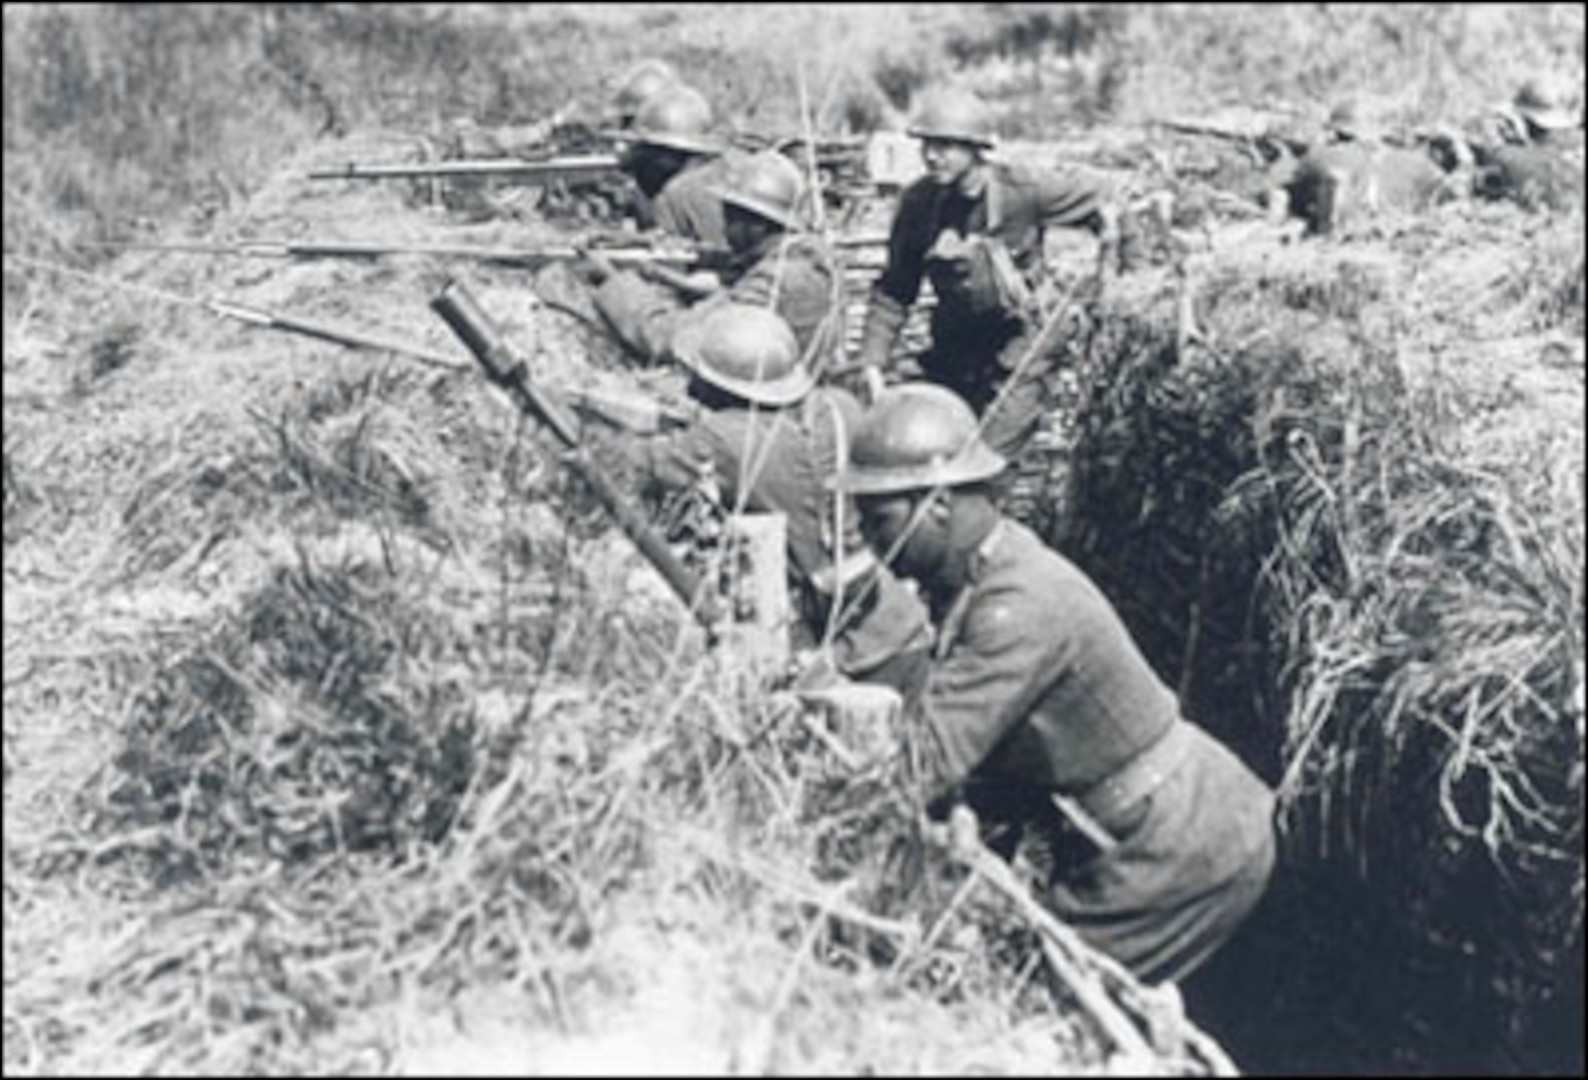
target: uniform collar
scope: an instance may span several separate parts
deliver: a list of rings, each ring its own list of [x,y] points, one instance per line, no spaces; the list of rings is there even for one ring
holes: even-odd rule
[[[972,599],[977,591],[976,586],[992,566],[1007,533],[1006,521],[1000,516],[986,536],[968,558],[966,578],[944,612],[937,629],[933,650],[935,657],[942,658],[951,649],[957,638]]]
[[[975,583],[983,577],[995,559],[1007,533],[1007,521],[1000,516],[986,536],[970,556],[968,568],[968,583]]]

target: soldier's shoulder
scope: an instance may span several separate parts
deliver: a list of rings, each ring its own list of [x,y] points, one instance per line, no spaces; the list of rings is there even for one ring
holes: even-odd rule
[[[904,188],[899,197],[899,214],[908,211],[917,212],[925,210],[935,199],[939,191],[938,185],[929,177],[920,177]]]
[[[781,254],[786,257],[795,258],[809,263],[828,264],[834,260],[834,248],[820,234],[812,232],[788,232],[783,234],[780,244]]]
[[[1061,163],[1040,164],[1029,162],[1000,162],[993,165],[995,182],[1001,185],[1006,193],[1016,199],[1028,199],[1038,202],[1057,193],[1084,191],[1106,196],[1112,184],[1103,172],[1085,165]]]

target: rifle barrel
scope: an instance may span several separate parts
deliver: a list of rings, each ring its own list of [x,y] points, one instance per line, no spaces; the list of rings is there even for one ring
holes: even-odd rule
[[[528,379],[525,364],[513,354],[501,334],[464,285],[455,281],[448,283],[430,304],[470,351],[492,381],[510,393],[519,409],[545,423],[571,453],[563,459],[585,480],[602,504],[714,639],[718,608],[711,593],[704,591],[700,580],[685,567],[634,507],[617,490],[583,450],[576,430],[561,405]]]
[[[614,154],[589,154],[534,160],[513,158],[491,159],[469,159],[435,162],[364,164],[350,162],[339,168],[312,170],[307,175],[307,179],[393,179],[510,177],[521,182],[590,179],[610,174],[618,170],[619,158]]]
[[[175,242],[111,241],[90,242],[87,246],[133,250],[148,250],[284,258],[349,258],[372,259],[389,256],[415,256],[495,262],[530,267],[577,258],[582,250],[573,244],[520,249],[438,244],[415,244],[401,245],[359,241],[303,243],[259,239],[228,244]],[[635,246],[606,248],[594,244],[590,247],[618,265],[660,264],[686,267],[714,265],[726,258],[726,253],[711,249],[678,246],[664,247]]]
[[[264,327],[282,330],[354,348],[384,351],[406,356],[450,370],[461,370],[465,365],[457,360],[421,347],[378,337],[352,329],[256,309],[220,298],[206,301],[205,306],[214,313]]]

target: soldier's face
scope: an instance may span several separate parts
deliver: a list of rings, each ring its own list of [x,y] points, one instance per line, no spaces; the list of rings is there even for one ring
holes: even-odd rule
[[[945,139],[927,138],[922,140],[921,153],[928,175],[938,185],[947,187],[958,184],[979,161],[978,150],[970,144]]]
[[[781,230],[779,226],[758,214],[732,204],[724,204],[725,235],[729,248],[735,252],[746,252],[757,248],[771,235]]]
[[[941,556],[944,523],[946,516],[942,493],[932,496],[925,492],[907,492],[894,494],[856,496],[856,502],[862,536],[880,560],[891,558],[889,565],[896,573],[919,580],[929,578]]]

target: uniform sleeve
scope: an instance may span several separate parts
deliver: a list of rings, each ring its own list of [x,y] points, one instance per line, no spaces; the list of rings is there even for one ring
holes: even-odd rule
[[[1098,234],[1102,233],[1111,206],[1113,195],[1109,184],[1098,175],[1077,168],[1062,168],[1032,177],[1031,193],[1036,201],[1037,216],[1044,224],[1087,228]]]
[[[724,159],[713,159],[712,163],[688,168],[668,183],[657,196],[653,208],[656,228],[688,241],[712,248],[727,247],[724,217],[721,201],[711,190],[716,178],[729,166],[721,163]]]
[[[934,237],[927,235],[931,230],[931,206],[934,192],[922,185],[908,189],[902,198],[890,230],[887,265],[875,283],[874,292],[906,310],[918,298],[925,265],[925,254]]]
[[[895,341],[908,316],[910,307],[918,298],[925,267],[925,253],[931,243],[933,190],[919,184],[904,192],[890,230],[887,265],[873,284],[863,326],[859,354],[861,363],[881,368],[886,367]]]
[[[992,595],[975,604],[947,657],[934,661],[925,691],[917,704],[917,714],[935,751],[928,755],[930,798],[964,781],[1023,718],[1043,692],[1051,666],[1046,644],[1048,637],[1031,613],[1025,613],[1007,598]]]
[[[647,281],[631,271],[619,271],[594,291],[594,305],[621,343],[645,361],[655,364],[664,359],[680,318],[688,310],[674,292]]]
[[[782,255],[775,252],[760,260],[728,290],[728,299],[734,302],[762,306],[772,306],[793,330],[803,356],[813,357],[812,342],[830,320],[836,321],[838,308],[834,294],[835,284],[832,273],[810,252],[785,248]]]
[[[678,491],[694,485],[707,465],[715,463],[715,439],[703,425],[698,423],[679,431],[651,437],[632,444],[632,455],[640,474],[642,489],[651,490]]]

